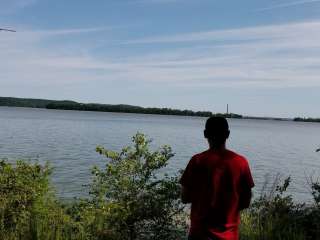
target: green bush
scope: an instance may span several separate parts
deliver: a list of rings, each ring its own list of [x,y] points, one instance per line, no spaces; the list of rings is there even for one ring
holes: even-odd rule
[[[281,240],[320,239],[320,210],[319,205],[320,197],[320,185],[312,181],[311,186],[314,202],[307,204],[294,202],[292,196],[286,193],[288,187],[291,181],[291,177],[287,177],[280,185],[277,177],[273,188],[267,192],[262,194],[259,198],[255,199],[250,208],[242,213],[242,221],[240,229],[241,235],[241,239],[245,239],[249,240],[253,239],[262,240],[270,240],[268,239]]]
[[[107,150],[102,147],[97,147],[97,152],[105,156],[109,159],[104,170],[93,168],[94,179],[91,188],[92,200],[96,207],[106,209],[106,215],[105,224],[108,224],[107,229],[111,232],[117,233],[123,239],[162,239],[166,240],[175,239],[181,239],[186,234],[185,219],[180,216],[184,216],[184,209],[180,199],[180,189],[177,176],[171,177],[166,175],[162,176],[158,171],[167,166],[169,160],[173,155],[171,148],[168,146],[164,146],[155,151],[151,152],[149,147],[150,141],[142,134],[138,133],[132,138],[133,146],[124,148],[120,153]]]
[[[43,167],[37,164],[32,165],[18,160],[15,166],[14,166],[1,160],[0,165],[0,235],[1,239],[6,239],[4,238],[13,239],[25,235],[34,234],[29,226],[31,223],[33,215],[36,211],[42,207],[49,189],[49,183],[48,178],[50,171],[47,166]]]
[[[130,240],[139,239],[184,239],[186,234],[185,210],[180,200],[180,190],[178,182],[178,176],[170,176],[161,174],[159,170],[167,166],[169,160],[173,155],[170,146],[164,146],[155,151],[150,151],[149,147],[150,141],[142,134],[138,133],[132,139],[133,145],[125,148],[119,153],[107,150],[102,147],[97,147],[97,152],[108,158],[105,169],[100,169],[96,167],[92,170],[93,180],[89,185],[90,193],[90,198],[76,200],[66,203],[57,200],[49,184],[50,169],[47,165],[43,167],[38,164],[19,161],[14,165],[1,160],[0,164],[0,239],[7,240],[31,240],[35,239],[44,240],[86,239],[91,240],[101,239],[109,240],[126,239]]]
[[[132,139],[132,146],[126,147],[119,152],[110,151],[102,147],[97,147],[97,152],[107,158],[105,167],[101,169],[95,166],[92,171],[92,182],[87,186],[90,194],[87,198],[63,202],[57,199],[50,185],[49,178],[51,171],[48,165],[42,166],[36,163],[17,161],[14,165],[5,161],[0,161],[0,240],[7,240],[137,240],[147,240],[151,239],[164,240],[181,240],[186,239],[187,228],[186,224],[187,214],[180,200],[179,175],[169,176],[163,173],[173,153],[169,146],[164,146],[154,151],[150,151],[150,141],[142,134],[138,133]],[[259,198],[255,199],[251,207],[242,213],[242,222],[240,228],[240,238],[246,240],[280,240],[320,239],[320,183],[312,180],[310,184],[314,202],[309,204],[297,204],[286,191],[292,179],[288,178],[282,184],[276,180],[273,188],[263,193]]]
[[[62,206],[55,200],[53,191],[50,189],[49,178],[51,171],[47,164],[43,167],[37,163],[33,164],[22,161],[17,161],[15,165],[4,161],[0,161],[0,239],[5,240],[14,240],[19,239],[23,240],[46,239],[83,239],[79,233],[81,228],[66,214]]]

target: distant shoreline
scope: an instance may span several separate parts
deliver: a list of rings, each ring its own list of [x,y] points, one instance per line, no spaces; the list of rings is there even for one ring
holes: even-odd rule
[[[0,97],[0,106],[11,107],[41,108],[44,109],[68,110],[81,111],[106,112],[151,114],[165,115],[186,116],[208,117],[213,116],[220,116],[228,118],[246,119],[263,120],[289,121],[304,122],[320,122],[320,118],[303,118],[299,117],[293,118],[286,118],[264,117],[244,116],[239,114],[231,113],[213,113],[209,111],[201,111],[183,110],[167,108],[148,108],[137,106],[122,104],[113,105],[109,104],[87,103],[81,103],[73,101],[67,100],[56,100],[40,99],[24,98],[4,97]]]
[[[46,109],[69,110],[87,111],[102,112],[110,112],[129,113],[152,114],[165,115],[188,116],[208,117],[213,116],[222,116],[230,118],[242,118],[242,116],[238,114],[230,113],[229,114],[213,113],[209,111],[201,111],[183,110],[167,108],[146,108],[137,106],[122,104],[113,105],[109,104],[87,103],[79,103],[74,101],[66,100],[59,101],[59,100],[36,99],[22,98],[4,97],[0,97],[0,106],[13,107],[40,108]]]

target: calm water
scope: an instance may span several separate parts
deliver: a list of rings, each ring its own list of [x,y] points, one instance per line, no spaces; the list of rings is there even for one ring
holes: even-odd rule
[[[119,150],[125,145],[129,144],[131,137],[139,130],[154,139],[153,146],[167,144],[171,145],[176,154],[166,171],[173,173],[178,169],[185,167],[191,156],[195,153],[205,150],[207,146],[202,134],[205,118],[114,113],[84,112],[0,107],[0,158],[13,159],[23,159],[38,160],[42,162],[49,161],[54,168],[52,180],[60,196],[68,198],[85,194],[87,190],[82,186],[90,181],[90,168],[94,165],[104,166],[105,160],[95,152],[95,146],[102,145],[113,150]],[[268,174],[271,180],[278,172],[284,176],[291,175],[294,180],[290,189],[299,200],[310,199],[307,177],[311,174],[320,175],[320,154],[315,153],[315,149],[320,146],[320,124],[314,123],[298,123],[292,122],[230,119],[231,135],[228,147],[248,157],[257,187],[255,191],[259,192]]]

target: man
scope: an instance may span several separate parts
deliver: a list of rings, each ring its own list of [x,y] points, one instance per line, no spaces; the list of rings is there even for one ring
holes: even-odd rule
[[[239,239],[238,228],[240,221],[240,210],[244,209],[249,207],[252,195],[251,190],[254,186],[254,184],[248,163],[246,159],[236,153],[226,149],[226,142],[230,133],[228,123],[226,119],[222,117],[210,117],[207,121],[205,126],[204,135],[208,140],[209,150],[193,156],[186,168],[180,181],[182,188],[182,201],[185,203],[191,203],[191,225],[189,233],[189,240],[235,240]]]

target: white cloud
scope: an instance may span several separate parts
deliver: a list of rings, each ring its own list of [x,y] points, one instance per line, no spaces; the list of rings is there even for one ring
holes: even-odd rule
[[[269,7],[261,8],[257,10],[258,12],[261,11],[267,11],[275,9],[285,8],[297,6],[309,4],[318,3],[320,2],[320,0],[302,0],[300,1],[296,1],[285,3],[273,5]]]
[[[229,86],[262,88],[267,87],[279,88],[288,87],[320,87],[320,21],[308,22],[217,31],[213,31],[140,39],[127,43],[126,47],[135,47],[135,44],[154,44],[153,53],[136,56],[126,56],[120,61],[107,53],[102,57],[98,57],[94,54],[83,53],[83,49],[89,46],[81,46],[71,51],[62,43],[48,47],[40,47],[53,35],[58,37],[62,34],[72,35],[79,34],[74,38],[75,42],[83,34],[95,32],[99,35],[100,28],[74,29],[47,31],[22,31],[15,34],[1,34],[0,43],[0,95],[3,95],[2,89],[6,86],[46,86],[49,92],[51,86],[57,86],[91,84],[119,81],[118,83],[131,81],[135,85],[161,84],[190,87],[195,86],[200,87]],[[170,44],[187,43],[193,46],[173,48]],[[164,50],[168,44],[169,49]],[[124,47],[120,43],[119,48]]]
[[[35,4],[38,1],[36,0],[9,0],[5,1],[1,1],[0,15],[1,14],[10,14],[14,12],[25,8]]]
[[[177,59],[173,61],[168,57],[168,61],[157,61],[158,57],[154,55],[153,62],[158,65],[158,69],[162,69],[162,75],[154,72],[147,77],[152,78],[152,74],[170,80],[174,79],[183,81],[204,82],[207,86],[222,85],[227,86],[231,84],[246,86],[290,87],[307,86],[320,86],[320,81],[318,77],[320,74],[319,66],[320,68],[320,21],[315,21],[311,22],[307,22],[265,26],[226,30],[201,32],[140,39],[128,42],[132,44],[150,44],[163,46],[180,43],[180,44],[187,43],[196,46],[206,44],[207,47],[202,49],[190,47],[183,56],[178,57],[171,53],[171,59]]]
[[[132,3],[148,4],[156,4],[171,3],[180,2],[183,0],[134,0],[129,3]],[[188,0],[184,0],[182,1],[186,1]]]
[[[166,43],[195,42],[206,41],[225,41],[229,40],[242,41],[251,41],[264,40],[268,41],[283,37],[287,38],[302,37],[305,32],[310,32],[310,30],[318,30],[320,26],[320,21],[315,21],[311,22],[293,23],[277,25],[260,26],[223,30],[218,30],[201,32],[197,32],[182,34],[167,36],[153,37],[135,40],[128,41],[127,44],[137,44]]]

